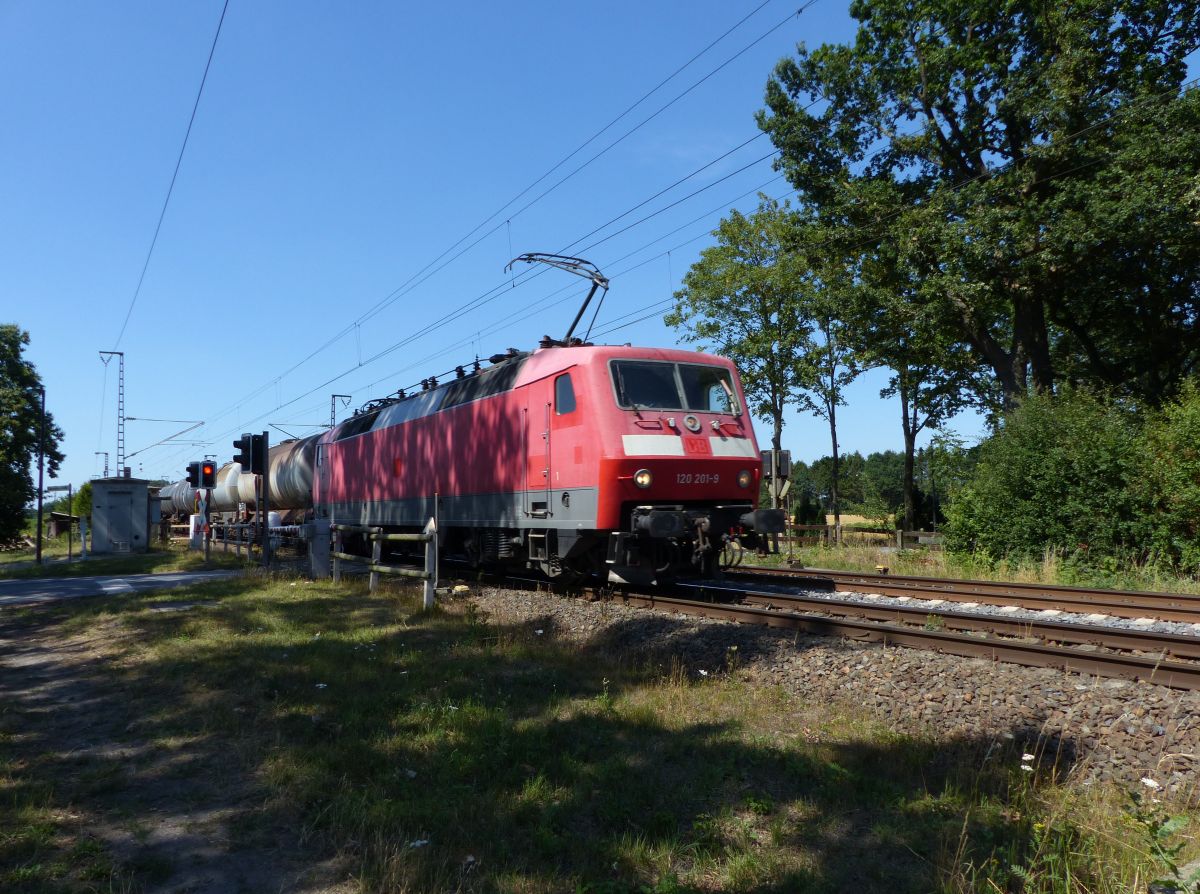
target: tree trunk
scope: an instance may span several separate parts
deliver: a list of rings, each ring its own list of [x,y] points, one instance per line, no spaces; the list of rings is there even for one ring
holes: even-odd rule
[[[840,462],[838,447],[836,413],[837,400],[836,383],[836,365],[830,326],[827,321],[825,328],[826,343],[828,350],[828,371],[829,379],[826,403],[831,436],[832,458],[831,506],[834,516],[834,532],[836,542],[841,543],[840,508],[839,498]]]

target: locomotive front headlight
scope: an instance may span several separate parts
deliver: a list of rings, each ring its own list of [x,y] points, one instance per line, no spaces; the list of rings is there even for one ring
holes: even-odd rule
[[[641,469],[636,472],[633,477],[634,483],[640,488],[645,489],[650,487],[653,477],[650,471],[646,469]]]
[[[752,473],[748,470],[741,470],[737,477],[737,482],[740,487],[744,488],[748,488],[752,482]]]

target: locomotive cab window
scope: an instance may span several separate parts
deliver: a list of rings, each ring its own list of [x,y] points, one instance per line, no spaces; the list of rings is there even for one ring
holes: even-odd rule
[[[707,413],[740,414],[729,371],[723,367],[653,361],[614,360],[610,364],[618,405],[628,409],[687,410]]]
[[[685,364],[678,365],[680,379],[686,399],[688,409],[704,412],[728,414],[737,414],[736,402],[728,371],[719,367]]]
[[[566,373],[557,377],[555,381],[555,411],[557,415],[564,415],[574,412],[576,408],[576,399],[570,374]]]

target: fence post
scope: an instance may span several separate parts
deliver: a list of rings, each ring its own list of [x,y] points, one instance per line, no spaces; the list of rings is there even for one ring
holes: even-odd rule
[[[313,579],[324,579],[329,576],[330,560],[330,523],[327,519],[315,518],[310,524],[309,554],[310,562],[310,574]]]
[[[428,610],[434,606],[437,581],[438,565],[437,524],[436,517],[429,519],[423,531],[430,539],[426,541],[425,560],[425,570],[428,575],[424,582],[423,601],[423,609]]]
[[[896,543],[897,549],[902,550],[904,549],[904,532],[902,527],[896,529]]]
[[[371,561],[373,566],[381,564],[382,541],[378,535],[382,532],[378,529],[375,534],[371,535],[373,540],[372,553]],[[369,576],[369,591],[373,593],[378,588],[380,574],[376,571],[372,570]]]
[[[341,561],[339,554],[343,552],[343,540],[341,531],[335,528],[333,532],[333,537],[334,551],[332,577],[335,584],[341,584]]]

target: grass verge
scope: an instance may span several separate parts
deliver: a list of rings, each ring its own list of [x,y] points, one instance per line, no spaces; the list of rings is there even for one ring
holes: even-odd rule
[[[788,563],[801,567],[867,572],[874,572],[878,566],[886,567],[892,574],[1050,584],[1117,589],[1191,593],[1200,593],[1200,580],[1191,577],[1176,575],[1151,566],[1100,568],[1068,562],[1053,552],[1047,553],[1041,561],[1022,559],[993,560],[925,548],[898,550],[891,548],[852,545],[834,546],[819,545],[793,548],[789,551],[783,547],[778,555],[758,556],[746,553],[745,564],[778,565]]]
[[[1060,785],[1069,768],[1028,765],[1005,739],[897,736],[851,705],[808,704],[778,689],[749,685],[734,670],[698,677],[677,664],[655,664],[606,648],[603,635],[583,650],[559,638],[552,616],[517,625],[492,624],[474,602],[458,601],[424,613],[404,590],[378,594],[307,581],[246,579],[209,584],[161,597],[123,597],[21,612],[6,632],[94,647],[91,699],[106,717],[97,751],[140,755],[139,759],[79,759],[77,741],[67,741],[23,698],[9,701],[0,717],[0,888],[45,892],[140,890],[185,872],[170,848],[115,851],[94,845],[89,829],[122,824],[151,841],[151,806],[165,784],[205,808],[226,789],[212,790],[211,774],[239,780],[230,827],[241,848],[272,841],[281,828],[309,854],[335,855],[362,891],[654,894],[711,891],[802,892],[1105,892],[1145,890],[1147,881],[1170,871],[1162,848],[1184,843],[1188,819],[1164,832],[1165,807],[1146,800],[1131,810],[1121,792]],[[164,611],[164,601],[194,600],[191,609]]]
[[[146,553],[111,556],[90,556],[85,560],[79,559],[77,542],[74,560],[67,563],[65,539],[60,543],[54,542],[53,549],[43,549],[44,564],[36,565],[33,550],[12,551],[0,554],[0,579],[23,579],[152,573],[163,573],[192,570],[203,570],[205,566],[202,552],[189,550],[183,543],[173,543]],[[211,553],[210,567],[239,567],[247,561],[231,552],[223,552],[216,545]]]

